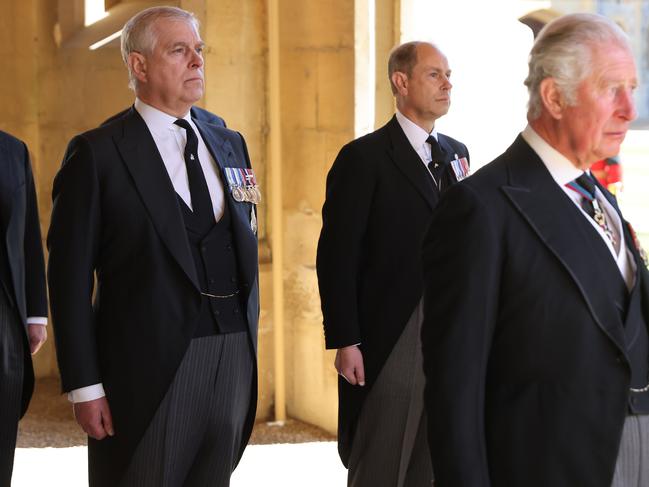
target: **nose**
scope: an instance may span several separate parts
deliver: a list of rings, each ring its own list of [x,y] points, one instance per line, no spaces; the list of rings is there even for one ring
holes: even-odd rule
[[[625,89],[620,91],[619,108],[619,116],[628,121],[631,121],[637,118],[637,111],[635,106],[635,102],[633,96],[633,91],[630,89]]]
[[[204,62],[203,58],[202,53],[195,50],[194,49],[190,63],[190,64],[192,68],[199,68],[203,66]]]
[[[449,78],[445,75],[443,75],[443,80],[444,82],[442,88],[446,90],[451,90],[451,89],[453,86]]]

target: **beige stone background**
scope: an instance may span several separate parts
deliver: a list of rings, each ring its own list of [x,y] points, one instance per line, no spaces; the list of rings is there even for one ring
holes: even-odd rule
[[[475,168],[506,147],[524,125],[524,98],[518,77],[526,63],[522,47],[512,52],[509,62],[505,52],[492,52],[491,71],[469,76],[471,66],[479,62],[474,51],[492,38],[491,31],[523,28],[527,51],[533,37],[517,20],[529,14],[543,20],[571,10],[595,11],[602,2],[503,0],[497,2],[422,0],[184,0],[169,2],[106,0],[109,16],[85,28],[84,24],[84,0],[0,0],[0,128],[24,140],[29,145],[37,184],[43,236],[47,231],[51,209],[51,185],[69,140],[75,134],[93,127],[133,102],[116,41],[94,51],[87,46],[120,29],[126,19],[141,8],[156,4],[176,5],[195,12],[202,24],[202,34],[206,44],[206,95],[201,105],[225,118],[230,127],[243,133],[265,197],[260,207],[260,268],[262,300],[259,359],[260,377],[259,418],[274,418],[276,400],[286,404],[287,415],[335,432],[337,402],[333,352],[325,351],[314,263],[326,174],[341,146],[352,138],[385,123],[394,111],[385,72],[388,50],[402,38],[443,36],[457,80],[452,111],[441,127],[470,146]],[[640,231],[649,234],[645,182],[649,182],[647,132],[640,127],[630,138],[627,175],[630,207]],[[518,94],[509,116],[506,102],[491,108],[495,100],[485,94],[484,83],[504,81],[510,72]],[[58,374],[52,339],[35,359],[37,375],[44,377]],[[273,262],[284,262],[280,271],[281,294],[273,295]],[[273,299],[278,297],[283,315],[281,327],[274,324]],[[611,2],[638,8],[641,16],[647,11],[646,0]],[[646,18],[644,31],[638,31],[639,52],[646,55]],[[281,224],[282,248],[272,244],[280,240],[272,222]],[[274,355],[278,337],[283,345],[283,357]],[[281,143],[281,151],[272,152],[272,136]],[[286,385],[283,398],[276,395],[276,385]],[[282,174],[279,184],[271,186],[272,176]],[[477,4],[483,6],[480,15],[470,14]],[[486,126],[492,137],[482,140]]]

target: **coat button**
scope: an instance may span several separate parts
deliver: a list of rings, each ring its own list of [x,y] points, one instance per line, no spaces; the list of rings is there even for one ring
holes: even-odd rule
[[[209,278],[209,282],[212,284],[216,283],[215,282],[215,279],[213,278]]]
[[[232,283],[236,283],[237,281],[236,277],[231,277],[230,279]]]
[[[237,308],[236,308],[233,310],[234,314],[238,314],[239,313],[239,309]]]
[[[202,245],[204,246],[201,246],[201,251],[204,252],[207,250],[206,246]]]
[[[220,311],[218,310],[214,310],[213,314],[216,316],[220,315]]]

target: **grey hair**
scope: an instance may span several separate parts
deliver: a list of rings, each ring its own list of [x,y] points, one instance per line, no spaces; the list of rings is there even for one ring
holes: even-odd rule
[[[160,6],[158,7],[153,7],[143,10],[127,21],[122,30],[121,39],[121,52],[122,58],[128,70],[129,78],[129,88],[135,90],[137,86],[137,80],[128,62],[129,55],[133,52],[148,54],[152,53],[157,42],[157,33],[154,27],[157,20],[162,19],[167,19],[191,23],[198,33],[199,27],[199,22],[193,13],[184,10],[176,7],[166,6]]]
[[[397,94],[397,89],[392,80],[392,75],[396,72],[403,72],[410,78],[413,69],[417,62],[417,47],[424,42],[420,41],[410,41],[397,46],[391,51],[388,62],[388,77],[393,95]]]
[[[591,73],[592,57],[598,45],[614,44],[630,50],[629,38],[619,26],[605,17],[598,14],[578,13],[563,16],[547,24],[538,35],[529,56],[529,73],[525,81],[529,93],[528,116],[532,121],[541,115],[542,105],[540,93],[540,83],[547,78],[553,78],[568,104],[574,106],[576,102],[576,93],[578,85]]]

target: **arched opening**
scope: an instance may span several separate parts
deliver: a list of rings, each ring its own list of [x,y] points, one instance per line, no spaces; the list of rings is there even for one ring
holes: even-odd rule
[[[550,9],[541,9],[529,13],[519,18],[519,21],[531,29],[535,38],[536,38],[541,29],[548,23],[561,15],[557,12]]]

